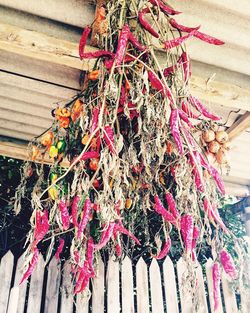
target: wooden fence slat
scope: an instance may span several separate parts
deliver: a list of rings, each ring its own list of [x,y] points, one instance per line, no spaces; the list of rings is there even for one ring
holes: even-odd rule
[[[196,288],[197,292],[198,308],[198,312],[201,313],[208,313],[208,309],[207,302],[206,294],[204,282],[204,278],[203,276],[201,264],[197,263],[196,274],[197,282],[197,286]]]
[[[104,265],[101,259],[98,260],[98,265],[96,270],[97,274],[97,277],[93,279],[92,302],[92,313],[95,313],[104,312]]]
[[[27,287],[27,280],[26,280],[19,286],[19,285],[20,282],[23,275],[24,257],[24,255],[21,255],[18,260],[16,269],[14,285],[15,286],[19,287],[19,293],[17,308],[17,313],[23,313],[24,311],[25,302]]]
[[[27,313],[40,313],[43,284],[44,271],[45,263],[42,254],[40,254],[38,259],[38,263],[31,277],[30,284],[29,295],[28,300]]]
[[[68,260],[64,263],[63,270],[62,276],[63,274],[61,293],[61,306],[60,313],[72,313],[73,311],[73,293],[71,281],[70,272],[71,268],[70,267],[70,263]]]
[[[107,277],[107,312],[110,313],[116,313],[120,312],[119,289],[120,291],[119,284],[119,262],[116,262],[111,259],[110,259],[108,264]]]
[[[16,286],[16,287],[11,288],[9,300],[7,313],[17,313],[18,309],[18,305],[19,293],[20,288]]]
[[[10,250],[4,256],[1,261],[0,268],[0,313],[6,313],[7,309],[8,302],[10,290],[10,286],[12,277],[13,267],[14,261],[14,257]]]
[[[134,311],[134,295],[133,282],[133,278],[132,263],[129,257],[126,257],[122,262],[122,313],[133,313]]]
[[[58,302],[58,298],[60,285],[61,269],[60,264],[58,264],[58,262],[55,257],[53,257],[49,264],[48,269],[48,273],[46,289],[45,306],[44,313],[55,313],[57,312]]]
[[[86,289],[84,292],[80,293],[77,294],[76,305],[76,313],[88,313],[89,311],[89,296],[88,285]]]
[[[164,313],[163,296],[162,292],[161,275],[159,266],[156,260],[154,259],[153,259],[150,266],[149,270],[150,276],[151,298],[152,306],[152,312],[163,313]]]
[[[222,285],[223,293],[225,301],[224,301],[225,303],[226,313],[237,313],[238,311],[236,299],[235,294],[230,286],[229,282],[223,270],[222,277]]]
[[[187,278],[188,274],[189,276],[187,265],[185,260],[182,257],[178,260],[177,265],[177,273],[180,296],[181,304],[181,309],[182,313],[191,313],[193,312],[193,308],[192,293],[189,292],[190,288],[190,284]]]
[[[163,265],[163,269],[164,283],[166,300],[167,312],[175,313],[179,313],[178,306],[177,291],[176,286],[175,275],[173,263],[169,257],[167,257],[164,262]]]
[[[144,258],[140,258],[136,266],[136,281],[137,301],[137,312],[140,313],[149,313],[149,298],[148,285],[148,281],[147,266],[143,259]]]
[[[223,313],[222,303],[221,299],[221,295],[219,298],[219,305],[217,310],[215,312],[214,310],[214,306],[213,291],[213,287],[212,270],[213,261],[212,259],[208,259],[206,265],[206,269],[207,283],[209,295],[210,304],[211,312],[214,313]]]

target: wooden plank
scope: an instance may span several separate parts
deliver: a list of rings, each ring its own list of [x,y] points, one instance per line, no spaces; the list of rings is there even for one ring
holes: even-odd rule
[[[133,313],[134,311],[134,297],[133,278],[132,263],[130,258],[127,255],[124,260],[122,262],[122,269],[121,267],[122,275],[122,313]]]
[[[104,312],[104,290],[105,292],[104,283],[104,265],[101,259],[98,259],[98,264],[96,269],[97,277],[93,279],[92,298],[92,313],[95,313]]]
[[[192,313],[193,311],[193,302],[192,293],[189,291],[191,287],[188,278],[189,274],[187,265],[185,260],[182,257],[178,260],[177,265],[177,273],[179,289],[180,294],[181,306],[181,312],[184,313]]]
[[[206,294],[204,282],[204,276],[203,278],[202,268],[200,264],[198,262],[196,265],[196,274],[197,284],[196,288],[197,292],[197,296],[198,312],[201,313],[208,313],[208,309],[207,302]]]
[[[46,290],[45,305],[44,313],[57,313],[59,289],[60,287],[61,269],[60,264],[58,264],[58,262],[55,257],[53,257],[49,264],[48,269],[48,273]]]
[[[166,300],[167,312],[175,313],[179,313],[178,306],[177,291],[176,286],[175,275],[173,263],[169,257],[167,257],[164,262],[163,264],[163,268],[164,284]]]
[[[62,276],[63,274],[61,293],[61,306],[60,313],[72,313],[73,311],[73,294],[71,276],[70,277],[71,266],[69,260],[67,260],[64,264],[63,269]]]
[[[38,263],[31,277],[29,293],[27,309],[27,313],[40,313],[42,294],[43,287],[44,269],[45,263],[42,254],[39,255]]]
[[[17,263],[15,276],[14,287],[19,287],[19,294],[17,308],[17,313],[22,313],[24,312],[25,302],[27,287],[27,280],[22,283],[23,284],[19,286],[19,284],[23,275],[24,256],[23,254],[22,256],[20,256]]]
[[[120,293],[119,280],[119,262],[116,262],[112,259],[110,259],[108,263],[107,278],[106,276],[107,284],[107,312],[110,313],[116,313],[120,312],[120,304],[119,297]]]
[[[228,132],[229,138],[230,140],[234,139],[240,135],[249,128],[250,128],[250,112],[247,112],[241,116],[236,122],[227,129],[227,134]]]
[[[208,259],[206,265],[206,269],[207,283],[209,295],[210,305],[211,313],[223,313],[222,303],[221,299],[221,295],[219,298],[219,305],[217,310],[215,312],[214,307],[213,290],[213,286],[212,269],[213,261],[212,259]]]
[[[222,286],[224,298],[226,313],[237,313],[238,311],[236,299],[235,294],[233,290],[230,286],[229,282],[224,271],[223,270],[222,277]]]
[[[137,302],[137,312],[140,313],[149,313],[149,298],[148,285],[148,281],[147,266],[143,259],[144,258],[140,258],[136,266],[136,282]]]
[[[152,304],[152,312],[163,313],[164,313],[163,298],[162,290],[161,277],[160,269],[158,264],[156,260],[154,259],[153,259],[150,266],[149,270],[150,278],[151,300]]]
[[[8,304],[9,295],[10,291],[10,287],[12,276],[14,260],[14,257],[10,250],[4,256],[1,261],[0,268],[0,313],[6,313]]]
[[[20,288],[16,286],[16,287],[11,288],[9,300],[7,313],[17,313],[18,311],[19,294],[19,292]]]

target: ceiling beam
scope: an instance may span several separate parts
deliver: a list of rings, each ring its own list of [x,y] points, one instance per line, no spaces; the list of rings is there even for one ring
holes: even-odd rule
[[[239,136],[250,127],[250,112],[246,112],[236,120],[236,122],[231,125],[227,130],[228,136],[229,134],[229,139],[232,140]]]
[[[88,70],[93,66],[94,62],[91,60],[80,61],[78,54],[78,44],[63,40],[57,39],[41,33],[20,28],[15,26],[4,24],[0,24],[0,52],[16,55],[20,55],[29,59],[32,65],[32,60],[37,61],[43,61],[47,63],[59,65],[69,69]],[[213,80],[208,82],[206,77],[192,76],[190,87],[192,93],[204,101],[231,108],[241,109],[249,111],[250,91],[233,84]],[[93,51],[95,48],[87,46],[85,51]]]

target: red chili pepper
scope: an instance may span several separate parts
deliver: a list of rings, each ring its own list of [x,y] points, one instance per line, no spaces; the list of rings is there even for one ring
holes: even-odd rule
[[[237,279],[238,275],[234,262],[230,254],[224,249],[220,251],[220,261],[222,265],[225,272],[233,279]]]
[[[175,38],[167,41],[164,44],[164,48],[167,50],[171,49],[180,45],[195,34],[196,31],[193,31],[184,36]]]
[[[178,68],[178,64],[175,64],[169,67],[164,69],[163,72],[164,77],[168,77],[169,75],[174,73],[177,69]]]
[[[90,134],[92,134],[96,129],[97,128],[99,115],[100,109],[99,107],[95,107],[92,111],[92,117],[93,115],[91,126]]]
[[[62,252],[64,246],[65,240],[61,238],[60,241],[59,245],[55,254],[55,257],[57,261],[59,261],[61,252]]]
[[[195,127],[194,126],[190,121],[188,116],[185,112],[180,109],[178,109],[178,113],[180,118],[191,128]]]
[[[198,119],[198,115],[195,115],[191,110],[190,105],[186,102],[182,101],[181,106],[182,104],[182,109],[189,117],[194,119]]]
[[[173,9],[167,5],[163,3],[159,0],[149,0],[150,3],[160,8],[162,12],[168,15],[176,15],[182,13]]]
[[[82,219],[79,224],[77,235],[78,239],[80,238],[86,227],[89,220],[92,208],[91,205],[91,201],[88,199],[86,199],[84,205],[83,211],[83,215]]]
[[[189,81],[188,80],[191,76],[191,65],[189,59],[189,58],[186,52],[183,52],[181,56],[183,69],[185,82]]]
[[[84,52],[84,49],[86,45],[88,37],[91,32],[91,28],[90,26],[86,26],[83,31],[79,44],[79,53],[80,59],[84,58],[82,56]]]
[[[119,66],[122,62],[126,51],[126,47],[129,39],[130,31],[129,27],[126,23],[122,28],[118,41],[118,44],[115,56],[115,60],[116,66]]]
[[[44,238],[47,233],[49,229],[48,212],[46,209],[44,212],[37,210],[36,213],[36,221],[34,233],[34,240],[31,247],[33,249],[35,249],[38,243]]]
[[[140,51],[145,51],[146,47],[141,44],[130,30],[129,36],[129,40],[134,47]]]
[[[196,31],[194,35],[196,37],[210,44],[217,45],[222,45],[226,42],[224,42],[209,35],[203,33],[199,31]]]
[[[90,278],[90,274],[88,270],[88,262],[89,261],[85,260],[83,267],[79,267],[78,276],[78,278],[77,278],[74,290],[75,295],[76,294],[81,292],[86,288]]]
[[[183,32],[185,32],[189,33],[193,31],[197,31],[200,27],[201,26],[193,27],[187,27],[180,24],[178,24],[178,23],[175,19],[171,18],[169,20],[170,25],[175,28]]]
[[[194,226],[193,232],[192,247],[192,260],[195,261],[197,260],[196,252],[195,249],[197,244],[198,238],[199,240],[200,231],[198,227],[196,226]]]
[[[20,285],[26,280],[30,277],[34,270],[36,266],[38,261],[39,251],[35,246],[32,258],[29,264],[28,268],[24,274],[19,284]]]
[[[150,82],[152,86],[152,87],[161,92],[163,96],[167,96],[170,101],[171,104],[173,104],[173,98],[171,94],[171,92],[168,86],[164,85],[161,81],[152,71],[148,71],[148,77]]]
[[[129,237],[139,245],[141,245],[140,241],[128,230],[120,223],[115,225],[115,230],[120,232],[128,236]]]
[[[170,127],[172,134],[173,137],[179,151],[181,155],[184,153],[183,143],[182,142],[179,127],[179,116],[178,111],[177,109],[173,109],[171,112],[170,119]]]
[[[81,160],[85,160],[95,158],[93,159],[98,159],[99,157],[99,152],[95,151],[89,151],[87,152],[86,152],[82,155]]]
[[[170,211],[176,220],[177,219],[180,217],[180,214],[178,210],[177,211],[176,203],[171,193],[169,192],[168,191],[165,195],[166,200],[168,204],[168,207]]]
[[[98,50],[100,51],[90,52],[82,53],[81,55],[81,59],[87,59],[103,57],[108,57],[113,59],[114,57],[114,53],[104,50]]]
[[[190,96],[189,99],[190,102],[196,109],[198,111],[204,116],[212,120],[216,121],[221,119],[221,117],[215,115],[209,112],[203,105],[198,98],[194,97],[195,96]]]
[[[114,145],[114,133],[112,128],[110,128],[112,127],[108,125],[104,127],[104,139],[106,143],[107,144],[109,149],[111,152],[112,153],[116,154],[116,151]]]
[[[78,227],[78,205],[80,201],[80,197],[79,196],[75,196],[73,200],[72,206],[71,209],[72,218],[72,222],[75,227]]]
[[[61,217],[62,225],[63,225],[63,229],[66,230],[69,228],[70,224],[70,218],[67,206],[65,200],[61,200],[59,204],[59,209]]]
[[[194,233],[193,217],[189,214],[187,214],[183,216],[182,215],[180,224],[181,232],[183,239],[185,247],[186,254],[189,255],[192,251],[193,231]]]
[[[98,250],[102,249],[108,242],[110,239],[112,237],[115,226],[115,224],[116,223],[112,222],[108,225],[108,228],[104,231],[102,233],[101,238],[98,244],[97,244],[93,247]]]
[[[219,214],[218,210],[214,207],[212,205],[209,200],[205,197],[204,196],[203,202],[204,206],[204,210],[207,214],[209,219],[212,221],[216,222],[222,229],[226,234],[228,231]]]
[[[159,38],[159,35],[147,21],[145,20],[144,16],[145,14],[150,13],[150,12],[149,8],[145,8],[140,11],[139,10],[138,17],[140,23],[144,28],[145,29],[153,36],[157,38]]]
[[[216,311],[217,310],[219,306],[220,292],[220,283],[221,277],[219,264],[217,262],[213,264],[212,269],[213,288],[213,292],[214,306],[214,311]]]
[[[192,155],[190,155],[190,162],[192,166],[192,171],[194,175],[195,183],[197,188],[200,192],[204,192],[204,187],[202,181],[202,177],[197,167],[196,162],[197,164],[198,163],[198,159],[197,158],[195,163],[195,161]]]
[[[169,212],[166,209],[163,205],[158,195],[155,195],[154,198],[155,203],[154,208],[154,209],[158,214],[162,215],[165,220],[170,223],[177,227],[177,223],[175,217]]]
[[[171,246],[171,240],[172,239],[168,238],[165,243],[162,249],[158,255],[157,256],[153,255],[151,256],[154,258],[158,260],[162,259],[167,255],[170,250]]]

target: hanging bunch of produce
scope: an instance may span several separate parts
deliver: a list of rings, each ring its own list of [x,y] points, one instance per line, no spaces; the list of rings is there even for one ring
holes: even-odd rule
[[[199,248],[205,241],[211,248],[211,254],[214,258],[215,298],[218,288],[219,274],[223,268],[233,280],[240,277],[239,262],[235,265],[220,238],[232,235],[225,226],[219,214],[220,199],[225,193],[224,185],[218,170],[209,161],[206,154],[217,142],[220,148],[227,140],[224,133],[207,131],[208,121],[219,126],[220,117],[209,111],[201,101],[190,93],[189,83],[191,75],[190,59],[184,45],[187,40],[201,40],[213,45],[223,45],[222,41],[201,32],[200,26],[188,27],[179,24],[173,17],[181,14],[161,0],[109,0],[97,6],[95,24],[84,28],[79,47],[79,54],[82,61],[91,60],[94,65],[92,70],[86,73],[82,90],[76,98],[65,106],[56,108],[53,112],[55,118],[51,129],[32,143],[32,160],[47,154],[53,161],[47,181],[39,179],[33,192],[32,205],[31,230],[28,237],[29,246],[26,251],[28,263],[23,280],[31,274],[37,261],[39,250],[38,243],[47,238],[54,238],[50,244],[59,246],[55,256],[59,260],[63,252],[65,236],[70,233],[70,258],[74,293],[86,290],[90,279],[96,276],[96,258],[103,248],[120,258],[125,254],[122,243],[130,241],[134,245],[150,245],[152,258],[163,259],[171,249],[173,234],[177,235],[177,241],[181,243],[183,256],[191,264],[195,264]],[[136,233],[138,219],[143,219],[148,231],[152,227],[149,216],[153,215],[159,226],[157,236],[149,243],[140,239],[142,235]],[[92,41],[100,50],[86,53],[86,43],[92,36]],[[239,248],[239,241],[235,238],[235,254],[239,261],[242,254]],[[61,166],[63,159],[70,163],[66,169]],[[197,133],[206,143],[205,148],[197,138]],[[164,59],[165,68],[159,58],[159,50]],[[215,150],[216,158],[219,152]]]

